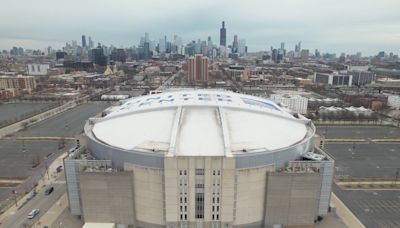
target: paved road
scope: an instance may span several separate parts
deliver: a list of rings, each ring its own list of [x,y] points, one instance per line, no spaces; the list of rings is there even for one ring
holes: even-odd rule
[[[32,126],[25,130],[16,133],[17,136],[74,136],[82,132],[86,120],[91,117],[107,108],[110,105],[106,103],[85,103],[87,104],[82,104],[71,110],[62,113],[40,122]]]
[[[34,222],[36,222],[39,218],[41,216],[52,206],[53,206],[66,191],[66,184],[62,182],[60,183],[55,183],[51,185],[54,186],[54,191],[48,196],[44,194],[45,189],[40,190],[35,197],[19,210],[13,214],[9,216],[3,221],[0,222],[2,223],[0,226],[2,228],[24,228],[24,224],[28,224],[28,227],[32,226]],[[40,209],[40,215],[33,219],[27,219],[27,216],[31,210],[36,208]]]

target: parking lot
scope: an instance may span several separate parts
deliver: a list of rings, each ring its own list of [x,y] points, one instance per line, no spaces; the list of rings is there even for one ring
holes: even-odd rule
[[[336,170],[335,173],[338,176],[346,176],[358,178],[395,178],[396,168],[400,168],[400,144],[396,143],[379,143],[367,142],[367,143],[327,144],[325,146],[325,150],[334,157]]]
[[[400,128],[385,126],[317,126],[317,132],[324,136],[326,131],[327,139],[365,139],[365,142],[337,142],[325,144],[325,149],[335,160],[335,175],[339,176],[355,178],[396,178],[396,169],[400,167],[400,143],[377,143],[370,140],[373,139],[396,139],[400,138]],[[366,227],[400,227],[400,191],[390,190],[343,190],[334,184],[333,191]]]
[[[13,180],[15,178],[26,178],[25,182],[16,187],[17,192],[22,193],[31,188],[37,180],[39,180],[42,176],[46,174],[46,164],[50,164],[54,159],[69,148],[73,146],[73,142],[66,142],[66,147],[63,149],[58,149],[59,141],[44,141],[0,140],[0,178]],[[15,188],[4,187],[0,189],[0,202],[4,201],[7,198],[11,198],[11,190]],[[33,164],[39,164],[36,166]]]
[[[56,103],[52,103],[48,102],[49,103],[12,103],[0,104],[0,123],[4,123],[7,121],[13,121],[24,116],[45,110],[46,110],[52,107],[56,107],[57,105]]]
[[[106,103],[86,103],[78,106],[71,110],[62,113],[40,122],[30,127],[15,134],[17,136],[33,136],[37,137],[50,136],[74,136],[81,133],[83,130],[84,124],[87,119],[102,111],[110,105]]]
[[[60,150],[59,147],[61,141],[46,141],[38,140],[34,141],[28,140],[2,139],[0,142],[0,178],[12,179],[15,178],[26,178],[26,182],[16,187],[17,191],[21,193],[33,186],[33,184],[45,174],[46,164],[50,164],[55,158],[73,146],[75,142],[71,141],[65,141],[66,147]],[[109,106],[109,104],[103,103],[87,103],[78,106],[71,110],[59,114],[48,119],[31,126],[26,129],[15,134],[14,136],[30,136],[34,137],[49,136],[68,136],[72,137],[82,132],[86,120],[91,117],[100,112]],[[4,187],[0,189],[0,206],[7,198],[10,200],[12,188]],[[33,165],[39,163],[38,166]]]
[[[355,138],[360,139],[366,139],[370,138],[372,139],[395,138],[400,138],[400,128],[393,127],[389,126],[317,126],[317,133],[324,136],[329,139],[330,138],[336,139],[337,138],[344,138],[351,139]]]
[[[383,191],[365,190],[342,190],[334,186],[334,192],[346,205],[364,225],[368,228],[395,228],[400,227],[400,191],[391,191],[387,190]]]

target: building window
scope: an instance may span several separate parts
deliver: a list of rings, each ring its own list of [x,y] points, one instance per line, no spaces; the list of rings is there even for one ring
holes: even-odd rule
[[[204,193],[196,193],[195,204],[195,217],[198,219],[203,219],[204,217]]]
[[[204,175],[204,169],[196,169],[195,171],[195,175]]]

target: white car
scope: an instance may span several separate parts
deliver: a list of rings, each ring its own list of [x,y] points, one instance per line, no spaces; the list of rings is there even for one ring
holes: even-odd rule
[[[36,217],[36,215],[38,215],[40,211],[39,209],[34,209],[28,214],[27,218],[30,219],[32,219]]]

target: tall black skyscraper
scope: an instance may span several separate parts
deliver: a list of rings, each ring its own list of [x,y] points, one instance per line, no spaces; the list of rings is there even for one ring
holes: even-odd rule
[[[86,39],[85,35],[82,35],[82,47],[86,47]]]
[[[223,20],[222,24],[222,28],[220,30],[220,45],[222,46],[226,46],[226,32],[225,23]]]

